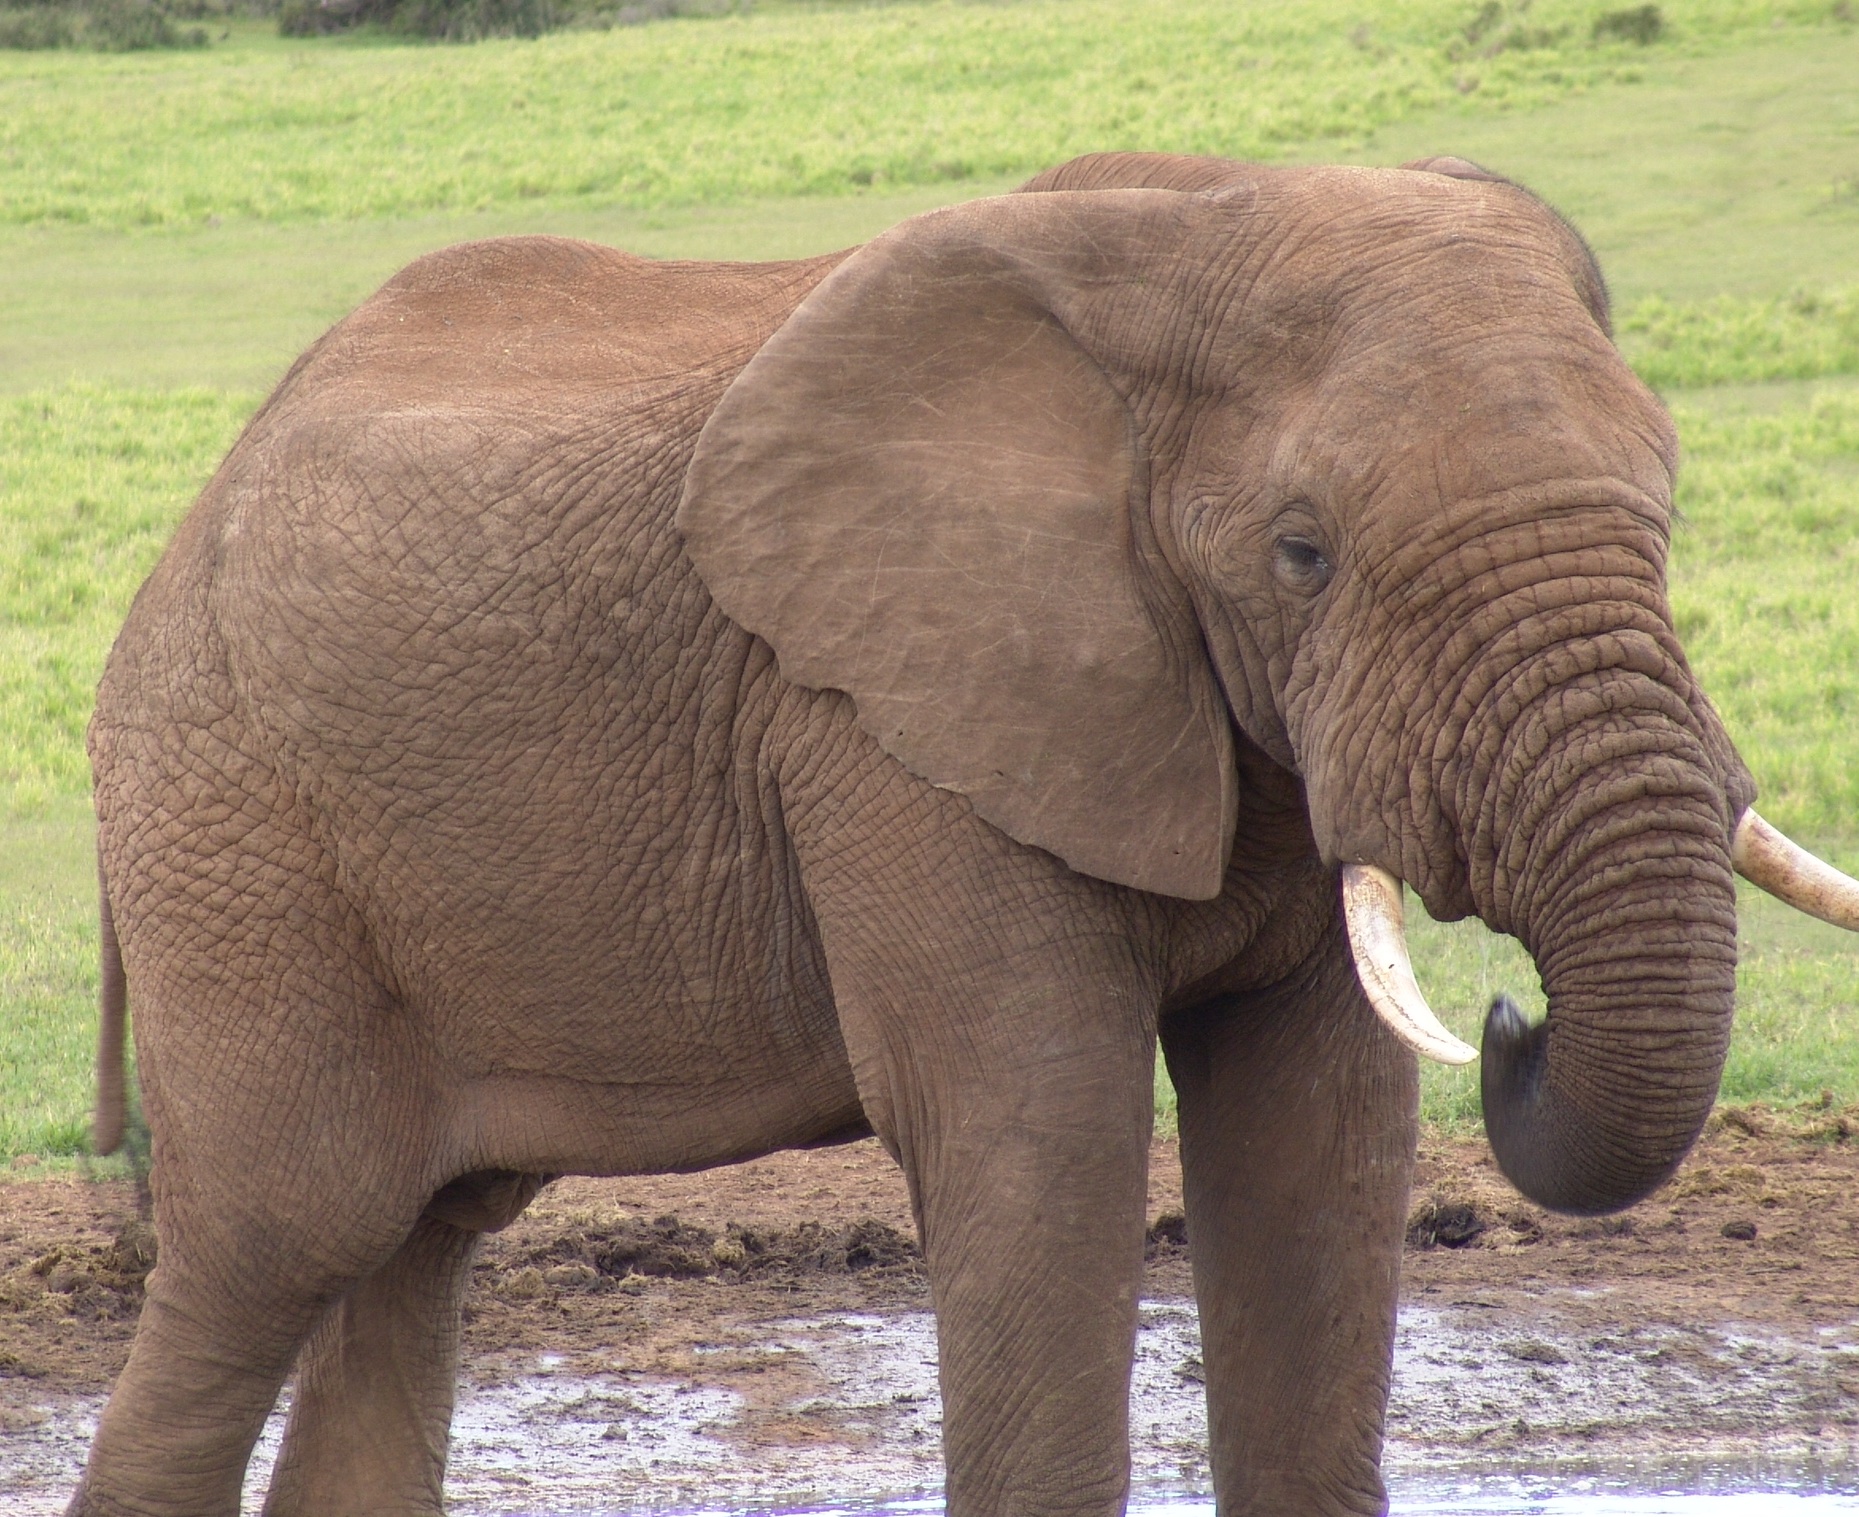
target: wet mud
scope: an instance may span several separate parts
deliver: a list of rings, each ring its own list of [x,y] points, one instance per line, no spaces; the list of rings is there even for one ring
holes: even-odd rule
[[[1507,1187],[1480,1144],[1430,1141],[1422,1152],[1410,1222],[1387,1463],[1404,1511],[1548,1511],[1543,1501],[1651,1500],[1658,1490],[1849,1489],[1859,1482],[1859,1164],[1838,1114],[1740,1112],[1718,1121],[1671,1187],[1623,1218],[1579,1221],[1540,1214]],[[467,1309],[465,1367],[447,1488],[453,1511],[466,1514],[788,1509],[932,1491],[941,1480],[933,1318],[900,1178],[880,1149],[870,1142],[694,1176],[559,1182],[482,1252]],[[69,1490],[109,1380],[125,1356],[154,1242],[128,1188],[22,1175],[0,1181],[0,1514],[53,1513]],[[1207,1490],[1204,1396],[1175,1152],[1162,1142],[1154,1154],[1148,1275],[1133,1389],[1132,1438],[1137,1490],[1150,1498]],[[253,1467],[255,1503],[282,1421],[275,1417]]]

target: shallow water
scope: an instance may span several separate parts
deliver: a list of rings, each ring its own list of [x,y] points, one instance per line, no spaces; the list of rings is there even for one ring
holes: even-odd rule
[[[1423,1495],[1394,1492],[1390,1517],[1822,1517],[1859,1512],[1859,1494],[1772,1491],[1704,1494],[1681,1493],[1625,1493],[1588,1490],[1532,1491],[1527,1481],[1508,1479],[1483,1486],[1468,1482],[1455,1492],[1434,1491]],[[765,1517],[940,1517],[942,1506],[937,1498],[913,1498],[870,1507],[848,1505],[784,1510]],[[1127,1517],[1212,1517],[1212,1498],[1191,1496],[1169,1499],[1133,1499]],[[742,1517],[718,1512],[700,1517]]]
[[[1814,1410],[1839,1407],[1859,1360],[1854,1329],[1799,1340],[1707,1329],[1648,1328],[1601,1337],[1558,1328],[1552,1311],[1525,1332],[1470,1301],[1402,1310],[1386,1459],[1396,1517],[1859,1517],[1859,1449],[1854,1429]],[[938,1517],[940,1407],[930,1315],[840,1314],[761,1325],[735,1342],[695,1346],[694,1360],[729,1370],[680,1378],[572,1372],[557,1355],[537,1355],[505,1380],[461,1386],[446,1487],[453,1517],[621,1517],[625,1514],[803,1514],[807,1517]],[[1197,1320],[1188,1302],[1143,1302],[1130,1415],[1136,1517],[1211,1517]],[[0,1517],[46,1517],[59,1511],[77,1475],[102,1397],[50,1399],[0,1422]],[[247,1509],[257,1511],[282,1428],[281,1406],[255,1453]],[[771,1403],[760,1390],[785,1375],[786,1393]]]
[[[1456,1493],[1394,1494],[1390,1517],[1824,1517],[1859,1512],[1859,1494],[1770,1491],[1700,1494],[1678,1492],[1628,1493],[1593,1491],[1532,1492],[1523,1481],[1506,1480],[1486,1489],[1469,1484]],[[783,1508],[759,1515],[719,1509],[680,1517],[941,1517],[942,1503],[935,1497],[916,1497],[875,1506],[841,1505],[807,1508]],[[1210,1517],[1215,1508],[1210,1497],[1190,1497],[1132,1500],[1127,1517]],[[556,1513],[539,1511],[511,1517],[557,1517]]]

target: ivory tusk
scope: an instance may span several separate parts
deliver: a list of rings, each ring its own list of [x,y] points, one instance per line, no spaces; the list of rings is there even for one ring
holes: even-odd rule
[[[1734,869],[1746,879],[1783,902],[1807,914],[1852,931],[1859,931],[1859,883],[1791,841],[1749,808],[1736,826],[1731,854]]]
[[[1476,1050],[1449,1032],[1433,1014],[1417,984],[1405,942],[1401,881],[1377,866],[1347,863],[1342,873],[1345,919],[1357,974],[1368,998],[1379,1017],[1401,1041],[1418,1055],[1451,1065],[1467,1064],[1479,1057]]]

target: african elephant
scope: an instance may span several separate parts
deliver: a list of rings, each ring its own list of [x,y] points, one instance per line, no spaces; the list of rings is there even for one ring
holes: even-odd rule
[[[416,262],[303,355],[233,448],[139,596],[107,665],[92,728],[106,953],[103,1139],[115,1126],[126,970],[150,1131],[160,1264],[72,1512],[233,1514],[251,1444],[293,1364],[299,1386],[267,1512],[321,1516],[438,1511],[463,1291],[478,1236],[514,1216],[545,1176],[687,1170],[876,1131],[906,1172],[938,1309],[949,1511],[959,1516],[1120,1511],[1157,1037],[1176,1085],[1219,1500],[1227,1513],[1374,1513],[1404,1214],[1416,1137],[1416,1048],[1465,1057],[1414,991],[1395,916],[1402,881],[1440,918],[1476,914],[1532,951],[1551,1000],[1541,1027],[1495,1012],[1482,1051],[1488,1127],[1506,1173],[1548,1207],[1622,1208],[1669,1176],[1711,1108],[1730,1023],[1735,955],[1732,862],[1855,926],[1855,886],[1797,855],[1749,811],[1754,785],[1684,661],[1663,592],[1675,434],[1611,345],[1603,281],[1581,239],[1531,195],[1455,159],[1378,171],[1112,154],[1068,163],[1013,194],[915,218],[853,253],[761,265],[655,263],[573,240],[514,238],[449,249]]]

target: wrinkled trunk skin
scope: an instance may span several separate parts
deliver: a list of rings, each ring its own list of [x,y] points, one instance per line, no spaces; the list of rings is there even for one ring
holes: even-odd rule
[[[1734,893],[1722,785],[1689,732],[1639,727],[1609,746],[1638,750],[1589,770],[1544,811],[1526,804],[1513,821],[1513,850],[1529,859],[1512,887],[1512,929],[1532,952],[1548,994],[1549,1018],[1534,1028],[1502,997],[1487,1016],[1482,1057],[1482,1087],[1487,1132],[1503,1171],[1528,1197],[1553,1210],[1581,1215],[1614,1211],[1635,1203],[1667,1179],[1693,1143],[1715,1100],[1731,1026],[1736,956]]]
[[[1549,489],[1515,524],[1491,522],[1497,508],[1470,504],[1442,517],[1433,544],[1376,537],[1348,630],[1306,654],[1308,699],[1289,710],[1320,846],[1328,857],[1377,864],[1406,881],[1437,920],[1475,914],[1531,951],[1549,998],[1547,1022],[1532,1030],[1510,1009],[1488,1017],[1482,1060],[1486,1129],[1503,1170],[1531,1200],[1558,1211],[1587,1215],[1629,1207],[1669,1176],[1699,1132],[1714,1102],[1733,1010],[1736,946],[1731,834],[1754,794],[1751,779],[1683,658],[1664,589],[1665,530],[1654,506],[1611,485]]]

